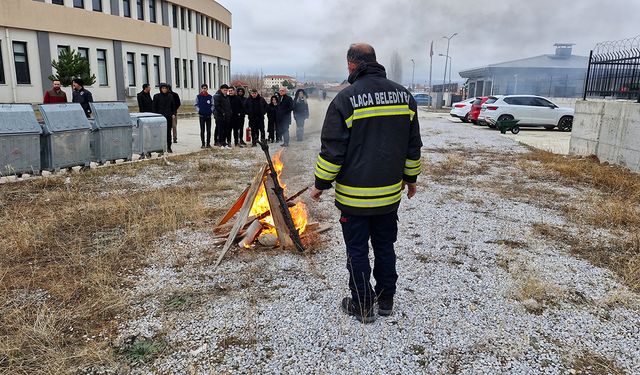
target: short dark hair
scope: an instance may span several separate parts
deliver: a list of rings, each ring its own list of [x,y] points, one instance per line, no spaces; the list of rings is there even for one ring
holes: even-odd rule
[[[208,85],[206,84],[202,84],[200,87],[201,89],[206,88],[208,89]]]
[[[355,63],[357,65],[364,63],[371,63],[377,61],[375,52],[374,48],[370,45],[362,43],[358,43],[356,44],[351,44],[347,53],[347,61]]]
[[[220,89],[229,89],[229,86],[226,84],[222,84],[220,87]]]
[[[82,79],[80,78],[75,78],[71,81],[74,82],[80,86],[84,87],[84,83]]]
[[[142,87],[143,89],[143,90],[151,86],[147,83],[145,83],[145,85],[144,83]]]

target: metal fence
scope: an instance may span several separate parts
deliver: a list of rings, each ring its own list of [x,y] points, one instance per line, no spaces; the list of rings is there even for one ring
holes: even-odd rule
[[[590,53],[583,98],[592,97],[606,97],[618,99],[637,99],[640,95],[640,35],[633,38],[616,41],[599,42]]]

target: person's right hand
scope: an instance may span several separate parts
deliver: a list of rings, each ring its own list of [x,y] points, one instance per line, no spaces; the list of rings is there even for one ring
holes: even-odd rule
[[[403,185],[402,187],[403,191],[406,185],[407,187],[407,197],[410,199],[414,196],[417,190],[416,183],[412,183],[404,182],[403,180]]]

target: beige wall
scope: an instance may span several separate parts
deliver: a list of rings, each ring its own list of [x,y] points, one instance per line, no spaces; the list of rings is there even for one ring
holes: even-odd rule
[[[170,47],[171,41],[171,36],[169,28],[161,25],[97,12],[89,12],[85,10],[59,6],[28,0],[0,0],[2,7],[0,14],[0,25],[15,28],[44,31],[123,41],[166,47]]]
[[[196,39],[197,51],[200,53],[213,56],[217,56],[224,59],[231,60],[231,49],[230,45],[221,42],[206,36],[197,34]]]
[[[231,14],[228,10],[216,2],[209,0],[169,0],[169,3],[171,3],[182,6],[197,11],[210,17],[214,18],[224,24],[230,28],[232,27]]]

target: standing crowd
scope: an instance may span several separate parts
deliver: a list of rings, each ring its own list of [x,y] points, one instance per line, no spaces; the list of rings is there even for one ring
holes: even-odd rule
[[[216,93],[212,96],[208,91],[208,86],[203,84],[195,101],[195,107],[198,113],[200,124],[201,148],[210,148],[212,116],[215,122],[214,135],[214,146],[225,148],[231,148],[232,144],[236,147],[243,147],[247,145],[243,138],[245,117],[248,117],[249,126],[247,139],[251,139],[252,147],[256,146],[258,141],[283,142],[281,146],[285,147],[289,146],[289,131],[292,113],[296,121],[296,136],[298,141],[303,141],[304,123],[309,116],[309,111],[306,92],[301,89],[296,92],[295,99],[290,97],[285,88],[279,89],[278,93],[272,96],[269,103],[261,96],[257,89],[251,89],[248,97],[245,97],[245,89],[241,87],[236,88],[225,84],[221,85]],[[265,114],[267,118],[267,127],[265,133]]]

